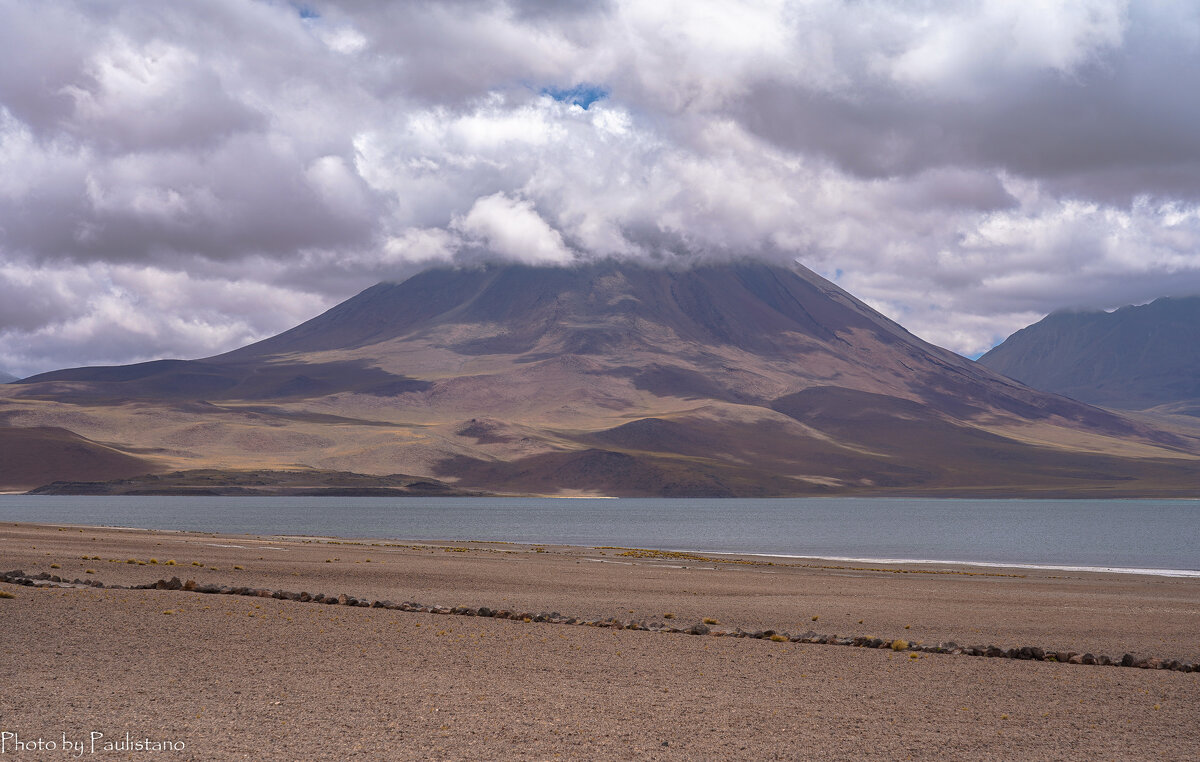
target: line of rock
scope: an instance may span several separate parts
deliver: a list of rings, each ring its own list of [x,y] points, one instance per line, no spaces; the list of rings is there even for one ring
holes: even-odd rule
[[[1083,653],[1026,646],[1005,649],[992,645],[962,646],[952,641],[935,644],[910,643],[906,640],[859,636],[849,637],[816,633],[810,630],[800,634],[771,630],[715,629],[702,622],[683,627],[657,622],[611,618],[588,619],[566,616],[556,612],[531,613],[485,607],[449,607],[411,602],[395,603],[389,600],[370,600],[342,594],[338,596],[248,587],[202,584],[174,577],[140,585],[108,585],[107,589],[148,589],[268,598],[306,603],[374,608],[440,615],[473,616],[519,621],[720,637],[763,639],[786,642],[860,647],[901,651],[1059,662],[1073,664],[1171,670],[1189,673],[1200,673],[1200,664],[1152,657],[1140,657],[1127,653],[1118,659],[1102,654]],[[45,573],[26,576],[22,570],[0,573],[0,582],[35,587],[107,587],[98,580],[69,580]]]

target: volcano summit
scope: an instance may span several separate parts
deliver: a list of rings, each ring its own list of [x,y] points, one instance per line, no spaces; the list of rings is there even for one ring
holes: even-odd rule
[[[118,459],[125,477],[136,458],[147,473],[199,469],[410,475],[459,488],[504,493],[638,495],[774,496],[820,494],[1172,495],[1190,493],[1200,478],[1200,442],[1061,397],[1041,393],[917,338],[812,271],[741,262],[678,270],[605,262],[566,268],[501,265],[428,270],[400,284],[383,283],[282,334],[217,357],[49,372],[3,388],[1,437],[46,430],[45,452],[59,452],[67,440],[100,462]],[[35,482],[75,478],[66,455],[49,457]],[[9,488],[37,486],[11,468],[0,477]]]

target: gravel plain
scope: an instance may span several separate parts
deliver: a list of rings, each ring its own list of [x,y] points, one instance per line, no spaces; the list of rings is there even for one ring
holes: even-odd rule
[[[64,749],[13,749],[13,743],[90,742],[92,733],[105,734],[81,758],[225,760],[366,759],[1195,759],[1200,748],[1200,674],[713,637],[432,614],[176,591],[0,586],[14,598],[0,599],[0,734],[9,733],[4,759],[64,759]],[[709,618],[721,628],[769,629],[1011,646],[1030,645],[1120,655],[1124,652],[1200,661],[1200,579],[947,567],[857,567],[853,564],[790,559],[685,557],[614,549],[543,547],[489,543],[411,543],[241,536],[4,524],[0,526],[0,568],[137,585],[172,576],[209,583],[384,599],[687,624]],[[120,749],[126,735],[162,745],[161,752]]]

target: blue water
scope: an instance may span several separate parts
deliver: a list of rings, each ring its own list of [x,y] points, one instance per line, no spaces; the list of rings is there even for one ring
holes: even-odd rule
[[[829,498],[805,499],[620,499],[224,497],[73,497],[0,495],[0,521],[21,521],[254,534],[327,536],[408,540],[483,540],[590,546],[614,546],[864,560],[927,561],[1186,573],[1200,577],[1200,500],[1000,500]]]

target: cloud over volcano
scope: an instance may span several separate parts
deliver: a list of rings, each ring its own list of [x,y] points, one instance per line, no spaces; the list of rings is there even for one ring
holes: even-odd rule
[[[399,279],[431,264],[496,257],[538,265],[615,258],[670,264],[753,255],[775,263],[799,259],[935,343],[971,354],[1062,305],[1104,307],[1200,291],[1200,101],[1200,11],[1190,2],[868,3],[827,0],[743,3],[331,2],[225,2],[194,6],[154,3],[8,3],[0,11],[0,369],[24,374],[69,365],[210,354],[286,328],[380,279]]]

